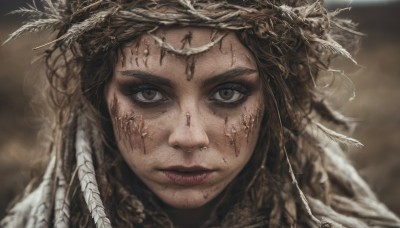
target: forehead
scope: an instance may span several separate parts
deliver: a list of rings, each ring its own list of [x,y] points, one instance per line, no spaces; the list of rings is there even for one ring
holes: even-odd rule
[[[169,78],[179,76],[183,77],[191,72],[194,80],[203,79],[213,75],[219,74],[234,68],[246,68],[257,69],[256,62],[248,49],[241,43],[233,32],[219,31],[214,29],[198,27],[186,27],[182,28],[160,28],[151,35],[145,34],[138,39],[130,43],[123,48],[122,53],[119,57],[115,71],[134,70],[139,70]],[[187,56],[183,56],[163,48],[155,41],[154,35],[171,47],[177,50],[192,50],[207,49],[207,51],[197,54]],[[220,41],[209,47],[216,38],[224,36]]]

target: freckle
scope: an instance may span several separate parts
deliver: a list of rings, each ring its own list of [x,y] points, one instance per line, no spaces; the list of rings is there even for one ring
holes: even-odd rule
[[[187,112],[186,115],[186,126],[190,127],[191,116],[189,112]]]
[[[222,157],[223,162],[227,164],[227,162],[224,156],[223,159]]]

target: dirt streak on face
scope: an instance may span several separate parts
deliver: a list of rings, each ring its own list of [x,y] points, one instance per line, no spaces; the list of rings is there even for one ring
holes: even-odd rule
[[[145,45],[146,47],[143,52],[143,62],[146,67],[147,67],[148,55],[149,57],[150,53],[149,44],[147,40],[145,43]]]
[[[192,37],[193,35],[191,31],[189,31],[184,37],[181,41],[182,44],[181,49],[185,48],[186,44],[188,43],[190,46],[191,44]]]
[[[263,109],[261,104],[258,108],[257,106],[255,113],[245,113],[241,114],[241,118],[239,122],[232,123],[229,129],[225,126],[228,122],[227,116],[225,117],[224,124],[225,128],[224,129],[224,134],[227,138],[230,146],[234,149],[235,156],[239,156],[241,146],[240,142],[242,142],[241,138],[246,138],[246,143],[249,144],[249,137],[253,134],[259,133],[254,130],[258,128],[260,122],[260,118],[262,115],[262,111]],[[244,110],[247,111],[246,107],[244,107]]]
[[[139,67],[139,63],[138,58],[139,58],[139,54],[140,42],[141,44],[140,39],[136,42],[135,49],[135,62],[137,67]]]
[[[138,119],[133,111],[129,113],[123,113],[125,114],[120,113],[119,103],[117,98],[115,94],[114,95],[113,101],[110,106],[110,111],[118,137],[122,140],[126,147],[128,143],[131,150],[141,147],[143,150],[144,154],[146,154],[145,138],[147,137],[148,133],[142,115],[140,115]],[[140,145],[137,144],[135,138],[140,137]]]

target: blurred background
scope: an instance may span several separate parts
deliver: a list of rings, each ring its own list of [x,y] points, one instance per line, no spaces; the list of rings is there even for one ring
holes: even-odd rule
[[[382,201],[399,216],[400,214],[400,25],[400,0],[326,0],[325,4],[331,10],[350,6],[352,10],[347,10],[342,13],[342,17],[351,19],[359,24],[359,30],[367,34],[358,53],[355,57],[360,66],[356,66],[346,61],[337,63],[354,82],[356,96],[354,100],[345,102],[338,108],[348,116],[357,118],[359,122],[353,136],[361,141],[365,146],[359,149],[350,150],[349,155],[351,161],[372,187]],[[43,153],[39,153],[43,148],[37,140],[42,137],[40,131],[41,122],[40,117],[44,112],[40,102],[44,79],[39,65],[30,63],[37,53],[31,49],[48,41],[48,34],[42,33],[15,40],[0,48],[0,219],[4,216],[5,210],[9,202],[21,192],[32,176],[31,167],[40,161]],[[0,43],[6,40],[8,35],[21,25],[21,19],[15,16],[5,14],[32,1],[18,0],[7,0],[1,2],[0,13]]]

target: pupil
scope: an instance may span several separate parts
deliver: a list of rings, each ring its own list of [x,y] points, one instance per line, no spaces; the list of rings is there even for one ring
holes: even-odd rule
[[[225,90],[221,90],[219,93],[219,95],[220,95],[222,99],[227,100],[231,99],[233,97],[234,91],[231,89],[223,89]]]
[[[147,90],[143,91],[143,97],[148,100],[152,100],[156,95],[156,92],[153,90]]]

